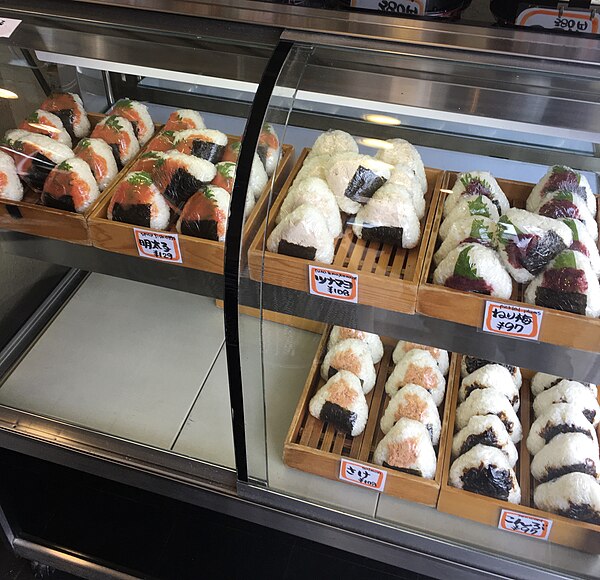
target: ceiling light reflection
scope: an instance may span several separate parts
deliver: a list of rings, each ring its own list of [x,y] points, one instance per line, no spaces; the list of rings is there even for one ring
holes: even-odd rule
[[[365,121],[377,124],[385,125],[396,126],[401,124],[401,120],[394,117],[389,116],[380,114],[366,114],[362,117]]]
[[[367,147],[379,149],[388,149],[393,148],[393,144],[389,142],[383,140],[371,138],[362,138],[358,140],[361,144]]]
[[[17,99],[19,98],[17,94],[7,89],[0,88],[0,98],[11,99]]]

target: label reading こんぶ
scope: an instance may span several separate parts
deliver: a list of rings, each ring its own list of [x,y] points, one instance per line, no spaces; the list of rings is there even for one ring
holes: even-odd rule
[[[342,458],[340,464],[339,480],[340,480],[371,489],[382,492],[385,486],[387,471],[381,470]]]
[[[550,533],[553,521],[549,519],[537,517],[510,510],[502,509],[498,525],[498,528],[507,531],[544,540],[548,540]]]
[[[182,258],[179,244],[178,235],[173,233],[161,233],[135,228],[134,229],[135,240],[139,255],[142,257],[165,262],[178,263],[182,263]]]
[[[589,10],[563,10],[548,8],[538,8],[534,7],[523,10],[518,16],[515,23],[520,26],[532,27],[565,31],[579,33],[597,34],[600,28],[600,16]]]
[[[22,21],[17,19],[8,18],[4,18],[0,17],[0,37],[5,38],[9,38]]]
[[[543,316],[543,311],[535,309],[494,302],[490,301],[486,301],[482,330],[486,332],[530,340],[538,340]]]
[[[358,296],[358,275],[356,274],[345,272],[309,265],[309,285],[310,293],[316,295],[344,301],[356,303]]]
[[[402,15],[421,15],[425,14],[425,0],[352,0],[352,7],[367,10],[371,10]]]

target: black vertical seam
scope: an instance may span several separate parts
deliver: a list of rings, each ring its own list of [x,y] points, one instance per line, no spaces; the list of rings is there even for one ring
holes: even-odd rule
[[[248,482],[248,474],[241,367],[238,311],[239,271],[245,203],[253,159],[272,93],[282,68],[294,43],[281,40],[274,50],[266,67],[254,98],[243,135],[234,187],[232,195],[229,220],[225,243],[224,284],[224,313],[226,352],[236,467],[239,481]]]

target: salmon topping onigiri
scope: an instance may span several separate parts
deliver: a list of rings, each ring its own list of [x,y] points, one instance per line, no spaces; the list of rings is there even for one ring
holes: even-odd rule
[[[174,141],[175,131],[163,131],[154,137],[149,143],[148,148],[150,151],[165,152],[170,150],[174,148]]]

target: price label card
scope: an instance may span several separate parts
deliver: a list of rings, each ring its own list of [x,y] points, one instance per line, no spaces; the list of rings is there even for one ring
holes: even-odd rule
[[[346,459],[342,457],[340,465],[339,479],[343,481],[378,491],[383,492],[386,481],[387,472]]]
[[[578,10],[563,10],[562,12],[557,9],[543,8],[527,8],[520,13],[515,21],[518,26],[534,27],[548,29],[561,30],[578,33],[597,34],[600,28],[600,16],[590,11]]]
[[[486,301],[482,331],[521,339],[534,340],[538,340],[542,322],[543,315],[543,311],[525,307],[521,307],[490,301]]]
[[[388,13],[403,15],[421,15],[425,14],[425,0],[352,0],[352,7],[361,9],[372,10]]]
[[[5,38],[9,38],[22,21],[17,19],[5,18],[0,17],[0,37]]]
[[[552,526],[553,521],[549,519],[532,516],[510,510],[502,509],[498,525],[499,529],[526,536],[533,537],[543,540],[548,540]]]
[[[165,262],[178,263],[182,263],[182,258],[179,244],[178,235],[173,233],[161,233],[135,228],[134,233],[137,249],[140,256],[146,258]]]
[[[350,273],[309,265],[309,288],[311,294],[348,302],[356,303],[358,298],[358,275]]]

